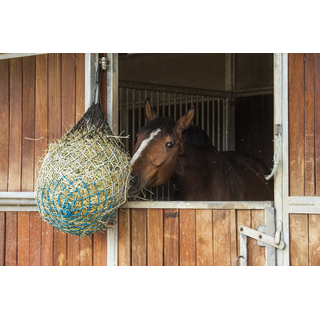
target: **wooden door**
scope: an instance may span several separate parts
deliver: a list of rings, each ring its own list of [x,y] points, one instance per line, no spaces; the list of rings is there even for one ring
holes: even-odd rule
[[[119,211],[118,220],[118,265],[123,266],[235,266],[237,257],[240,253],[240,243],[239,226],[244,225],[254,229],[265,224],[265,211],[261,205],[271,205],[261,203],[258,209],[251,209],[254,208],[242,209],[240,203],[237,208],[232,205],[227,209],[228,204],[220,205],[213,203],[208,203],[201,209],[197,203],[194,208],[192,203],[183,204],[174,202],[167,203],[165,208],[161,208],[161,202],[153,202],[149,204],[145,204],[138,208],[139,204],[127,204]],[[256,240],[248,238],[248,265],[257,266],[266,266],[265,248],[258,246]]]
[[[290,53],[287,62],[288,77],[283,79],[288,85],[288,102],[283,104],[283,190],[283,218],[286,247],[284,255],[283,264],[296,266],[305,265],[320,265],[320,193],[320,66],[320,54],[302,53]]]

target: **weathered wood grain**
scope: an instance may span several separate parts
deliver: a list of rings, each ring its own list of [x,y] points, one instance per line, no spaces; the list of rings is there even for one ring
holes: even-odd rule
[[[0,191],[8,191],[8,177],[9,155],[9,60],[2,60],[0,63],[0,86],[1,90],[0,99],[0,116],[1,120],[0,133]],[[0,212],[0,266],[5,266],[5,241],[6,231],[5,233],[6,216],[5,212]]]
[[[231,228],[230,230],[231,223],[230,218],[230,214],[229,210],[213,210],[213,251],[214,255],[213,260],[215,266],[231,266]]]
[[[308,228],[309,233],[308,237],[309,255],[309,263],[307,263],[311,266],[320,266],[320,215],[316,214],[310,214],[309,217],[309,230]]]
[[[308,221],[309,217],[305,214],[290,214],[289,219],[290,246],[290,266],[307,266],[309,258],[308,256],[309,250],[308,245],[309,247],[308,232]]]
[[[118,265],[121,266],[130,266],[131,264],[131,228],[130,209],[120,209],[118,213]]]
[[[315,196],[315,103],[315,91],[314,93],[315,85],[315,55],[306,53],[305,56],[305,168],[304,175],[305,185],[304,189],[305,189],[304,195],[309,196]]]
[[[160,209],[147,209],[147,237],[148,241],[147,248],[147,266],[163,266],[163,211]]]
[[[293,54],[289,54],[289,188],[291,196],[303,196],[305,183],[304,184],[305,162],[305,130],[304,87],[304,54],[298,53]]]
[[[164,212],[164,266],[179,266],[179,210],[175,209],[165,209]]]
[[[147,227],[146,222],[146,216],[147,214],[146,209],[132,209],[132,266],[147,266],[147,249],[146,238],[147,234],[146,227]]]
[[[215,262],[213,254],[214,253],[213,246],[213,210],[196,210],[196,256],[197,266],[212,266]]]
[[[180,266],[196,266],[196,210],[190,209],[181,209],[180,212]]]

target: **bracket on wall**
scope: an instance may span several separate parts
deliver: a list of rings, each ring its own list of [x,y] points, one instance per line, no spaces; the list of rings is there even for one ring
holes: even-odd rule
[[[101,57],[99,60],[99,64],[101,64],[102,70],[105,70],[103,71],[107,70],[107,69],[110,65],[110,59],[109,59],[106,57]]]
[[[257,227],[257,230],[252,229],[245,226],[239,226],[240,236],[240,255],[237,259],[241,256],[240,265],[243,266],[247,266],[247,238],[250,237],[257,240],[259,246],[265,246],[266,262],[266,266],[276,266],[276,254],[275,249],[283,250],[285,247],[285,243],[280,240],[281,236],[282,228],[282,222],[280,221],[277,222],[277,229],[275,229],[275,209],[272,207],[267,207],[265,210],[265,221],[266,225]]]

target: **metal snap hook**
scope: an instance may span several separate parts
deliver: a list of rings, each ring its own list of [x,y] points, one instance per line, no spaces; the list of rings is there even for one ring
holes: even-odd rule
[[[240,265],[238,264],[239,262],[239,258],[243,258],[244,260],[244,256],[240,255],[238,257],[237,255],[236,262],[236,266]]]

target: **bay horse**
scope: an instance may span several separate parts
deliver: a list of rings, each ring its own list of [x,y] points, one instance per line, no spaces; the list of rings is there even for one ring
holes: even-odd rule
[[[195,111],[194,106],[177,121],[166,117],[158,117],[148,98],[145,102],[145,115],[148,123],[137,133],[137,139],[131,160],[132,176],[129,192],[129,197],[138,193],[143,188],[149,188],[164,185],[170,178],[176,184],[176,191],[174,200],[193,201],[260,201],[273,199],[273,192],[265,178],[268,173],[265,165],[257,158],[236,152],[219,152],[211,143],[205,132],[197,126],[191,124]]]

